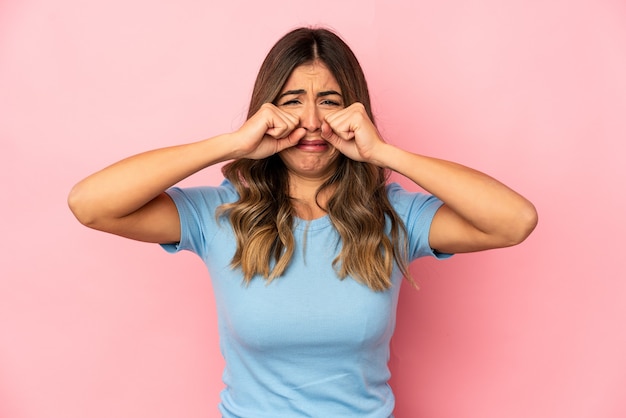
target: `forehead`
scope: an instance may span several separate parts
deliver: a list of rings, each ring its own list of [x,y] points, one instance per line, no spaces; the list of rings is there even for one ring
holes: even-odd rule
[[[301,65],[295,68],[292,72],[284,85],[283,90],[289,90],[294,88],[305,89],[313,88],[318,89],[333,88],[331,89],[339,91],[339,85],[334,76],[325,64],[317,60],[312,62]]]

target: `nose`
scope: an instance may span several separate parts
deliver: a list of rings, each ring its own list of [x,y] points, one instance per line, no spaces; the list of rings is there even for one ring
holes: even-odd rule
[[[303,109],[300,115],[300,126],[304,128],[309,132],[313,132],[321,128],[322,122],[322,116],[317,108],[314,104],[306,104]]]

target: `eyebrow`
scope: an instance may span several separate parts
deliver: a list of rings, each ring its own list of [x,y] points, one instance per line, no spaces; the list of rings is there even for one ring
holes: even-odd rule
[[[318,92],[317,97],[323,97],[331,95],[337,95],[341,97],[343,96],[338,92],[333,90],[330,90],[326,91]]]
[[[283,98],[284,96],[291,95],[299,95],[304,94],[307,92],[303,89],[298,89],[296,90],[289,90],[279,95],[277,100]],[[341,97],[343,96],[338,92],[334,90],[328,90],[326,91],[322,91],[317,94],[317,97],[323,97],[331,95],[337,95]]]

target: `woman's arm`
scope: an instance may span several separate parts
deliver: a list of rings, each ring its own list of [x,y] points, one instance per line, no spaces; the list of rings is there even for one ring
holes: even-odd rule
[[[350,158],[389,168],[407,177],[425,190],[441,199],[444,203],[433,218],[429,238],[431,247],[440,252],[450,253],[469,252],[514,245],[523,241],[535,228],[537,221],[537,213],[532,203],[500,182],[482,173],[455,163],[411,153],[386,143],[382,140],[361,104],[357,103],[327,116],[323,131],[323,137]]]
[[[407,177],[427,191],[441,199],[444,203],[435,216],[432,223],[429,238],[431,247],[439,252],[450,253],[470,252],[515,245],[523,241],[535,228],[537,221],[537,214],[535,208],[528,200],[498,181],[480,172],[455,163],[411,153],[385,143],[376,156],[379,163]]]
[[[179,216],[173,201],[165,194],[165,190],[187,177],[211,165],[234,158],[263,158],[297,143],[303,133],[304,129],[296,129],[298,119],[269,104],[264,106],[236,132],[197,142],[149,151],[127,158],[89,176],[74,186],[67,199],[70,208],[80,223],[95,229],[142,241],[166,243],[180,241]]]
[[[89,176],[74,186],[68,198],[70,208],[78,220],[88,227],[142,241],[155,242],[176,242],[180,239],[179,218],[174,203],[163,191],[192,174],[221,160],[220,155],[226,155],[224,148],[225,137],[220,136],[215,138],[194,143],[153,150],[124,159]]]

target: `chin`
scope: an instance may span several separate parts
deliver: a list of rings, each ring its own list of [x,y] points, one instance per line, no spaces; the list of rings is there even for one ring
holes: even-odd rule
[[[330,150],[324,153],[307,152],[303,153],[298,150],[290,150],[283,151],[280,155],[283,162],[289,171],[295,174],[300,174],[309,177],[318,177],[321,179],[325,179],[335,171],[337,165],[338,157],[336,150]]]

